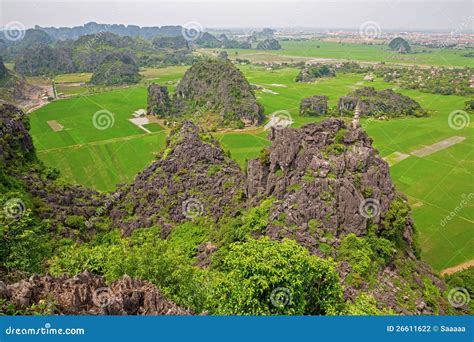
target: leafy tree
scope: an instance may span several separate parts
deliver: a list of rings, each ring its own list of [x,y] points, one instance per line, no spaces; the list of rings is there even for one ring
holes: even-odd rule
[[[335,314],[341,309],[342,297],[342,289],[333,261],[311,256],[307,250],[292,240],[274,241],[266,237],[258,240],[251,239],[245,243],[238,242],[230,245],[228,253],[216,267],[225,274],[222,283],[217,286],[214,294],[217,306],[214,311],[218,314],[257,315],[286,314]]]
[[[51,247],[48,232],[48,228],[46,223],[41,223],[36,219],[31,210],[31,204],[24,198],[23,194],[14,192],[0,195],[0,204],[2,209],[10,205],[7,201],[14,199],[18,201],[12,204],[19,207],[9,209],[14,210],[15,216],[7,215],[10,210],[0,210],[0,260],[2,260],[2,266],[9,270],[21,271],[29,273],[42,272],[44,268],[43,263],[44,259],[50,255],[51,251]]]
[[[389,45],[389,49],[395,51],[397,51],[401,53],[410,53],[411,51],[411,47],[409,43],[404,39],[400,37],[397,37],[390,41]]]

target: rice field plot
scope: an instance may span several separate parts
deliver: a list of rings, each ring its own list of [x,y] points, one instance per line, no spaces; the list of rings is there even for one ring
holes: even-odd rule
[[[316,40],[309,40],[305,41],[279,41],[283,49],[280,50],[230,49],[226,49],[232,58],[248,59],[252,61],[283,61],[283,57],[287,57],[285,61],[298,61],[303,57],[307,59],[322,59],[349,60],[365,62],[383,62],[407,64],[434,65],[441,66],[456,67],[474,66],[474,58],[462,56],[474,50],[474,49],[460,50],[432,48],[421,48],[414,46],[413,49],[415,53],[407,54],[400,54],[389,50],[386,45],[374,45],[355,43],[345,43],[331,42]]]

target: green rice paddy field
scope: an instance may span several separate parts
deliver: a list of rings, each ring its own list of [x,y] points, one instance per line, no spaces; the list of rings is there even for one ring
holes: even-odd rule
[[[430,117],[384,121],[371,120],[362,123],[382,156],[388,156],[395,152],[409,153],[415,150],[453,136],[465,137],[465,141],[425,157],[412,156],[391,166],[391,174],[398,189],[407,195],[412,205],[416,225],[420,233],[420,241],[423,252],[422,257],[436,269],[441,270],[474,258],[474,243],[472,231],[474,216],[474,201],[462,204],[463,196],[474,192],[473,183],[474,119],[471,115],[471,124],[460,130],[454,130],[448,124],[448,116],[452,111],[463,108],[466,98],[428,94],[410,90],[396,89],[401,93],[411,96],[430,112]],[[112,190],[117,184],[132,181],[135,175],[152,161],[155,153],[161,150],[165,144],[166,131],[153,129],[151,133],[147,133],[128,121],[134,111],[146,107],[146,83],[136,86],[85,96],[77,96],[53,102],[31,114],[31,131],[40,158],[48,165],[58,168],[65,180],[105,191]],[[378,89],[393,88],[390,84],[378,80],[368,83],[362,81],[363,74],[340,74],[336,78],[324,80],[316,84],[302,84],[293,82],[299,70],[290,68],[272,71],[256,66],[240,66],[249,82],[263,86],[267,91],[258,90],[256,94],[268,114],[278,110],[288,110],[294,121],[294,128],[319,119],[299,117],[298,112],[299,102],[304,97],[318,94],[329,96],[331,106],[335,105],[339,97],[359,87],[370,85]],[[243,168],[247,159],[256,157],[262,148],[270,144],[263,129],[249,131],[214,133],[225,149],[230,150],[232,156]],[[146,79],[168,85],[171,91],[186,69],[185,67],[173,67],[162,69],[145,69]],[[103,130],[93,127],[93,115],[102,109],[113,113],[113,126]],[[55,120],[64,127],[61,131],[53,131],[49,124],[49,120]],[[442,227],[441,221],[455,210],[456,215]]]
[[[255,61],[264,61],[281,59],[281,57],[294,57],[340,59],[371,62],[384,62],[408,64],[435,65],[453,67],[457,66],[461,67],[470,66],[474,66],[474,58],[462,56],[465,54],[474,51],[474,49],[466,50],[442,49],[429,48],[414,46],[412,54],[398,54],[390,50],[384,45],[377,45],[329,42],[315,40],[299,41],[292,40],[290,41],[279,41],[283,49],[271,51],[267,50],[243,49],[227,49],[229,56],[233,58],[236,51],[240,59],[249,59]]]

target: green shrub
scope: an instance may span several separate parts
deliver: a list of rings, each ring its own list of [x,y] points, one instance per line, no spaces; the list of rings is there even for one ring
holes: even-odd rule
[[[310,255],[307,250],[292,240],[274,241],[266,237],[258,240],[251,239],[244,243],[238,242],[231,245],[228,252],[216,267],[225,274],[223,280],[215,290],[216,307],[214,311],[218,314],[257,315],[286,314],[335,314],[341,309],[342,297],[342,288],[339,283],[339,276],[335,269],[335,263],[331,260],[326,260]]]
[[[44,268],[43,262],[45,258],[49,257],[52,249],[52,243],[49,236],[48,227],[46,223],[41,223],[36,219],[31,210],[32,204],[20,193],[13,192],[4,196],[0,195],[0,208],[4,208],[8,200],[17,199],[19,202],[9,202],[18,209],[22,207],[18,213],[18,218],[15,211],[11,211],[16,216],[6,215],[7,210],[0,210],[0,258],[2,266],[9,270],[16,270],[30,273],[43,272]]]
[[[378,271],[381,265],[385,265],[394,252],[394,248],[393,243],[385,239],[370,235],[366,237],[358,237],[354,234],[348,234],[342,241],[338,251],[337,258],[338,260],[348,262],[352,267],[353,271],[357,273],[366,279],[376,274]]]

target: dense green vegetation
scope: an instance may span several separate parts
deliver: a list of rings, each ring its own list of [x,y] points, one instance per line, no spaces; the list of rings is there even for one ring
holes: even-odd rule
[[[314,65],[303,68],[302,68],[300,72],[296,78],[296,82],[312,82],[316,81],[316,79],[324,77],[330,77],[335,76],[335,72],[329,67],[326,65]]]
[[[127,55],[133,58],[139,66],[155,66],[186,64],[190,64],[198,58],[192,55],[190,50],[186,44],[182,45],[182,36],[167,38],[167,42],[152,41],[137,37],[119,36],[109,32],[104,32],[96,35],[84,35],[73,41],[59,41],[52,44],[42,44],[38,46],[21,48],[15,56],[15,69],[18,73],[29,76],[48,75],[76,72],[94,72],[110,54],[119,53]]]
[[[105,85],[109,86],[114,85],[120,85],[138,83],[140,80],[139,69],[135,61],[128,55],[117,53],[107,55],[94,72],[91,78],[90,83],[97,85]]]
[[[409,43],[404,39],[400,37],[397,37],[390,41],[390,42],[388,46],[390,50],[396,51],[400,53],[410,53],[411,51],[411,47]]]

